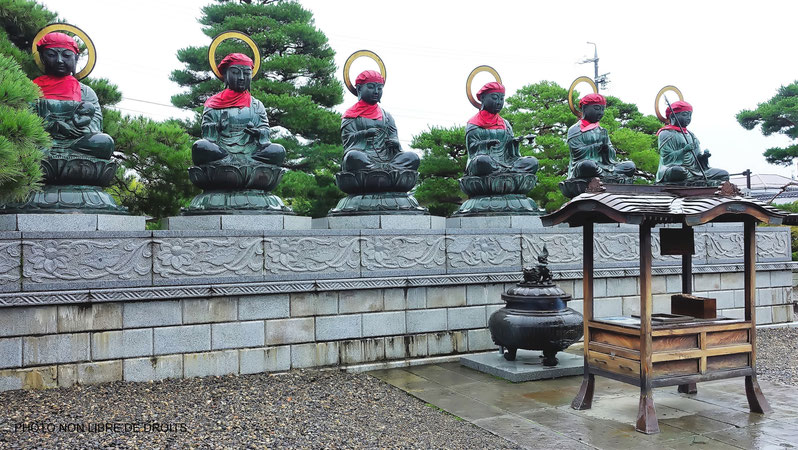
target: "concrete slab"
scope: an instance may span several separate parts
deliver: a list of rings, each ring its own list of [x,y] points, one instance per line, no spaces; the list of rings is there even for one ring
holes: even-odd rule
[[[516,361],[508,361],[497,352],[478,354],[461,357],[460,363],[465,366],[505,379],[514,383],[579,375],[583,373],[584,357],[561,352],[557,354],[558,366],[548,367],[542,364],[542,352],[534,351],[518,350]]]
[[[313,219],[312,224],[312,229],[342,229],[344,230],[355,229],[418,230],[445,229],[445,218],[440,216],[399,214],[391,215],[382,215],[331,216],[322,218]]]
[[[276,214],[230,214],[228,215],[212,215],[178,216],[166,218],[165,223],[168,230],[306,230],[311,228],[311,217]]]
[[[83,214],[79,213],[61,214],[50,213],[48,214],[0,214],[0,231],[46,232],[57,231],[87,232],[98,231],[145,231],[145,216],[103,214]]]

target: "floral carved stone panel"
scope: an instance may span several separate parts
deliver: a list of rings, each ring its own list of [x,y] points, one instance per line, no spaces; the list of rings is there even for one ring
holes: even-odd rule
[[[446,237],[442,235],[407,235],[362,236],[362,266],[364,276],[381,274],[390,275],[390,271],[417,271],[427,273],[444,273],[446,258]]]
[[[521,270],[521,244],[519,235],[448,235],[447,240],[447,273],[486,271],[504,271]]]
[[[19,241],[0,241],[0,292],[5,291],[14,291],[19,289],[20,273],[20,267],[21,245]]]
[[[158,238],[153,240],[153,271],[155,275],[155,281],[172,280],[176,282],[214,282],[213,278],[248,279],[257,279],[262,277],[264,263],[262,237],[193,237],[191,238]]]
[[[149,284],[151,280],[151,251],[149,239],[133,238],[121,239],[43,239],[22,241],[23,261],[23,283],[26,289],[31,289],[62,284],[64,288],[117,286]]]
[[[521,237],[521,242],[524,266],[537,264],[537,257],[542,251],[545,244],[549,253],[549,264],[581,264],[582,260],[582,233],[564,233],[562,234],[538,234],[532,235],[526,234]]]
[[[329,274],[333,276],[344,274],[359,275],[360,271],[360,247],[359,236],[312,236],[268,237],[264,239],[265,257],[265,269],[267,275],[314,274]]]

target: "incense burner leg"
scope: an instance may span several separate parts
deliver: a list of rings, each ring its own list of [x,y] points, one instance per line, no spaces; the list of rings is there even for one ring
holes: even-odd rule
[[[764,395],[761,390],[757,380],[755,376],[745,376],[745,389],[750,411],[755,413],[766,414],[771,412],[772,410]]]
[[[658,421],[656,415],[652,391],[650,388],[641,388],[638,416],[636,424],[636,430],[646,434],[652,434],[659,433]]]
[[[690,383],[688,384],[683,384],[678,386],[678,392],[680,393],[691,394],[697,394],[697,387],[696,383]]]
[[[571,407],[577,410],[583,410],[590,409],[592,405],[592,401],[594,393],[595,381],[595,377],[593,374],[585,373],[584,378],[579,391],[572,402]],[[587,371],[587,366],[584,370]]]

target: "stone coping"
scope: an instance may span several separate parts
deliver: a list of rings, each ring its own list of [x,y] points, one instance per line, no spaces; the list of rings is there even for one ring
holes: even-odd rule
[[[511,272],[455,274],[450,275],[408,276],[377,278],[325,279],[301,281],[245,282],[221,284],[158,286],[79,290],[0,293],[0,308],[12,306],[29,306],[172,299],[235,296],[303,292],[317,292],[346,290],[399,288],[496,283],[515,283],[521,280],[520,270]],[[743,272],[743,264],[733,264],[693,265],[693,274]],[[639,276],[639,268],[606,268],[594,270],[595,279]],[[783,262],[757,263],[757,271],[792,271],[798,268],[798,262]],[[574,280],[583,278],[582,270],[554,270],[554,280]],[[652,268],[653,276],[674,275],[681,273],[681,266],[660,266]]]

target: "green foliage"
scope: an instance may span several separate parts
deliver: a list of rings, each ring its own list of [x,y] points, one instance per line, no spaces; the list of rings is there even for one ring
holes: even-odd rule
[[[275,193],[300,214],[325,215],[343,194],[334,184],[334,173],[338,171],[342,150],[340,143],[340,115],[330,108],[343,101],[342,83],[335,78],[334,51],[330,48],[325,34],[316,28],[312,14],[295,1],[283,1],[267,4],[246,1],[218,0],[213,4],[204,7],[200,21],[207,36],[214,37],[223,31],[236,30],[248,34],[256,42],[262,56],[261,68],[251,85],[251,94],[265,104],[271,127],[282,127],[290,135],[274,140],[286,146],[287,152],[286,166],[294,171],[301,171],[304,175],[290,173],[286,175]],[[210,70],[207,59],[208,46],[184,48],[178,51],[178,60],[186,66],[172,73],[171,79],[189,91],[171,97],[175,106],[200,112],[206,99],[223,89],[223,83],[217,79]],[[229,52],[240,52],[253,56],[246,44],[229,39],[220,45],[216,53],[217,64]],[[199,137],[199,126],[187,127],[195,137]]]
[[[798,80],[788,85],[779,87],[776,95],[766,102],[758,104],[755,110],[741,110],[736,117],[741,126],[748,130],[752,130],[759,125],[763,135],[769,136],[775,133],[782,134],[794,140],[798,140]],[[786,147],[775,147],[767,149],[764,153],[767,161],[772,164],[788,166],[792,164],[793,159],[798,157],[798,141]]]
[[[161,218],[179,214],[181,207],[187,206],[192,197],[200,192],[190,183],[186,172],[191,163],[191,145],[193,140],[177,121],[158,122],[142,117],[121,116],[118,111],[106,111],[106,121],[105,130],[115,138],[117,159],[121,162],[121,167],[110,190],[122,205],[126,207],[134,214],[151,216]]]
[[[566,178],[570,156],[566,141],[568,128],[578,120],[568,108],[568,90],[550,81],[544,81],[525,86],[507,99],[507,106],[501,115],[511,122],[516,136],[531,134],[536,136],[533,147],[521,147],[522,156],[536,156],[539,161],[538,184],[529,194],[539,205],[549,211],[557,209],[567,200],[560,192],[558,183]],[[624,102],[615,97],[607,96],[607,107],[600,123],[607,130],[620,160],[633,160],[645,179],[652,180],[659,162],[655,134],[661,125],[656,117],[640,113],[636,105]]]
[[[566,178],[569,158],[569,151],[566,143],[567,129],[577,120],[570,111],[567,100],[568,91],[552,81],[543,81],[538,83],[524,86],[513,95],[507,98],[507,105],[501,115],[512,124],[516,136],[532,134],[536,136],[533,147],[521,146],[522,156],[535,156],[539,159],[538,184],[529,194],[540,206],[551,212],[567,201],[558,188],[558,183]]]
[[[96,79],[87,77],[81,80],[82,83],[92,88],[98,96],[98,100],[103,110],[103,114],[106,114],[106,108],[119,103],[122,99],[122,94],[117,85],[113,84],[109,80],[104,78]]]
[[[33,1],[25,0],[0,0],[0,54],[12,57],[22,68],[25,73],[31,78],[41,75],[40,71],[37,67],[30,52],[36,33],[47,24],[58,21],[58,16]]]
[[[411,146],[423,151],[419,172],[421,181],[415,192],[415,197],[435,215],[448,216],[458,209],[465,197],[460,188],[457,180],[461,177],[465,169],[467,160],[467,150],[465,144],[465,127],[443,128],[433,127],[429,130],[414,137]]]
[[[44,130],[42,120],[27,106],[39,96],[39,90],[26,76],[17,62],[8,56],[0,55],[0,201],[20,201],[25,199],[29,193],[38,187],[42,176],[40,164],[43,157],[40,149],[50,145],[50,137]]]

